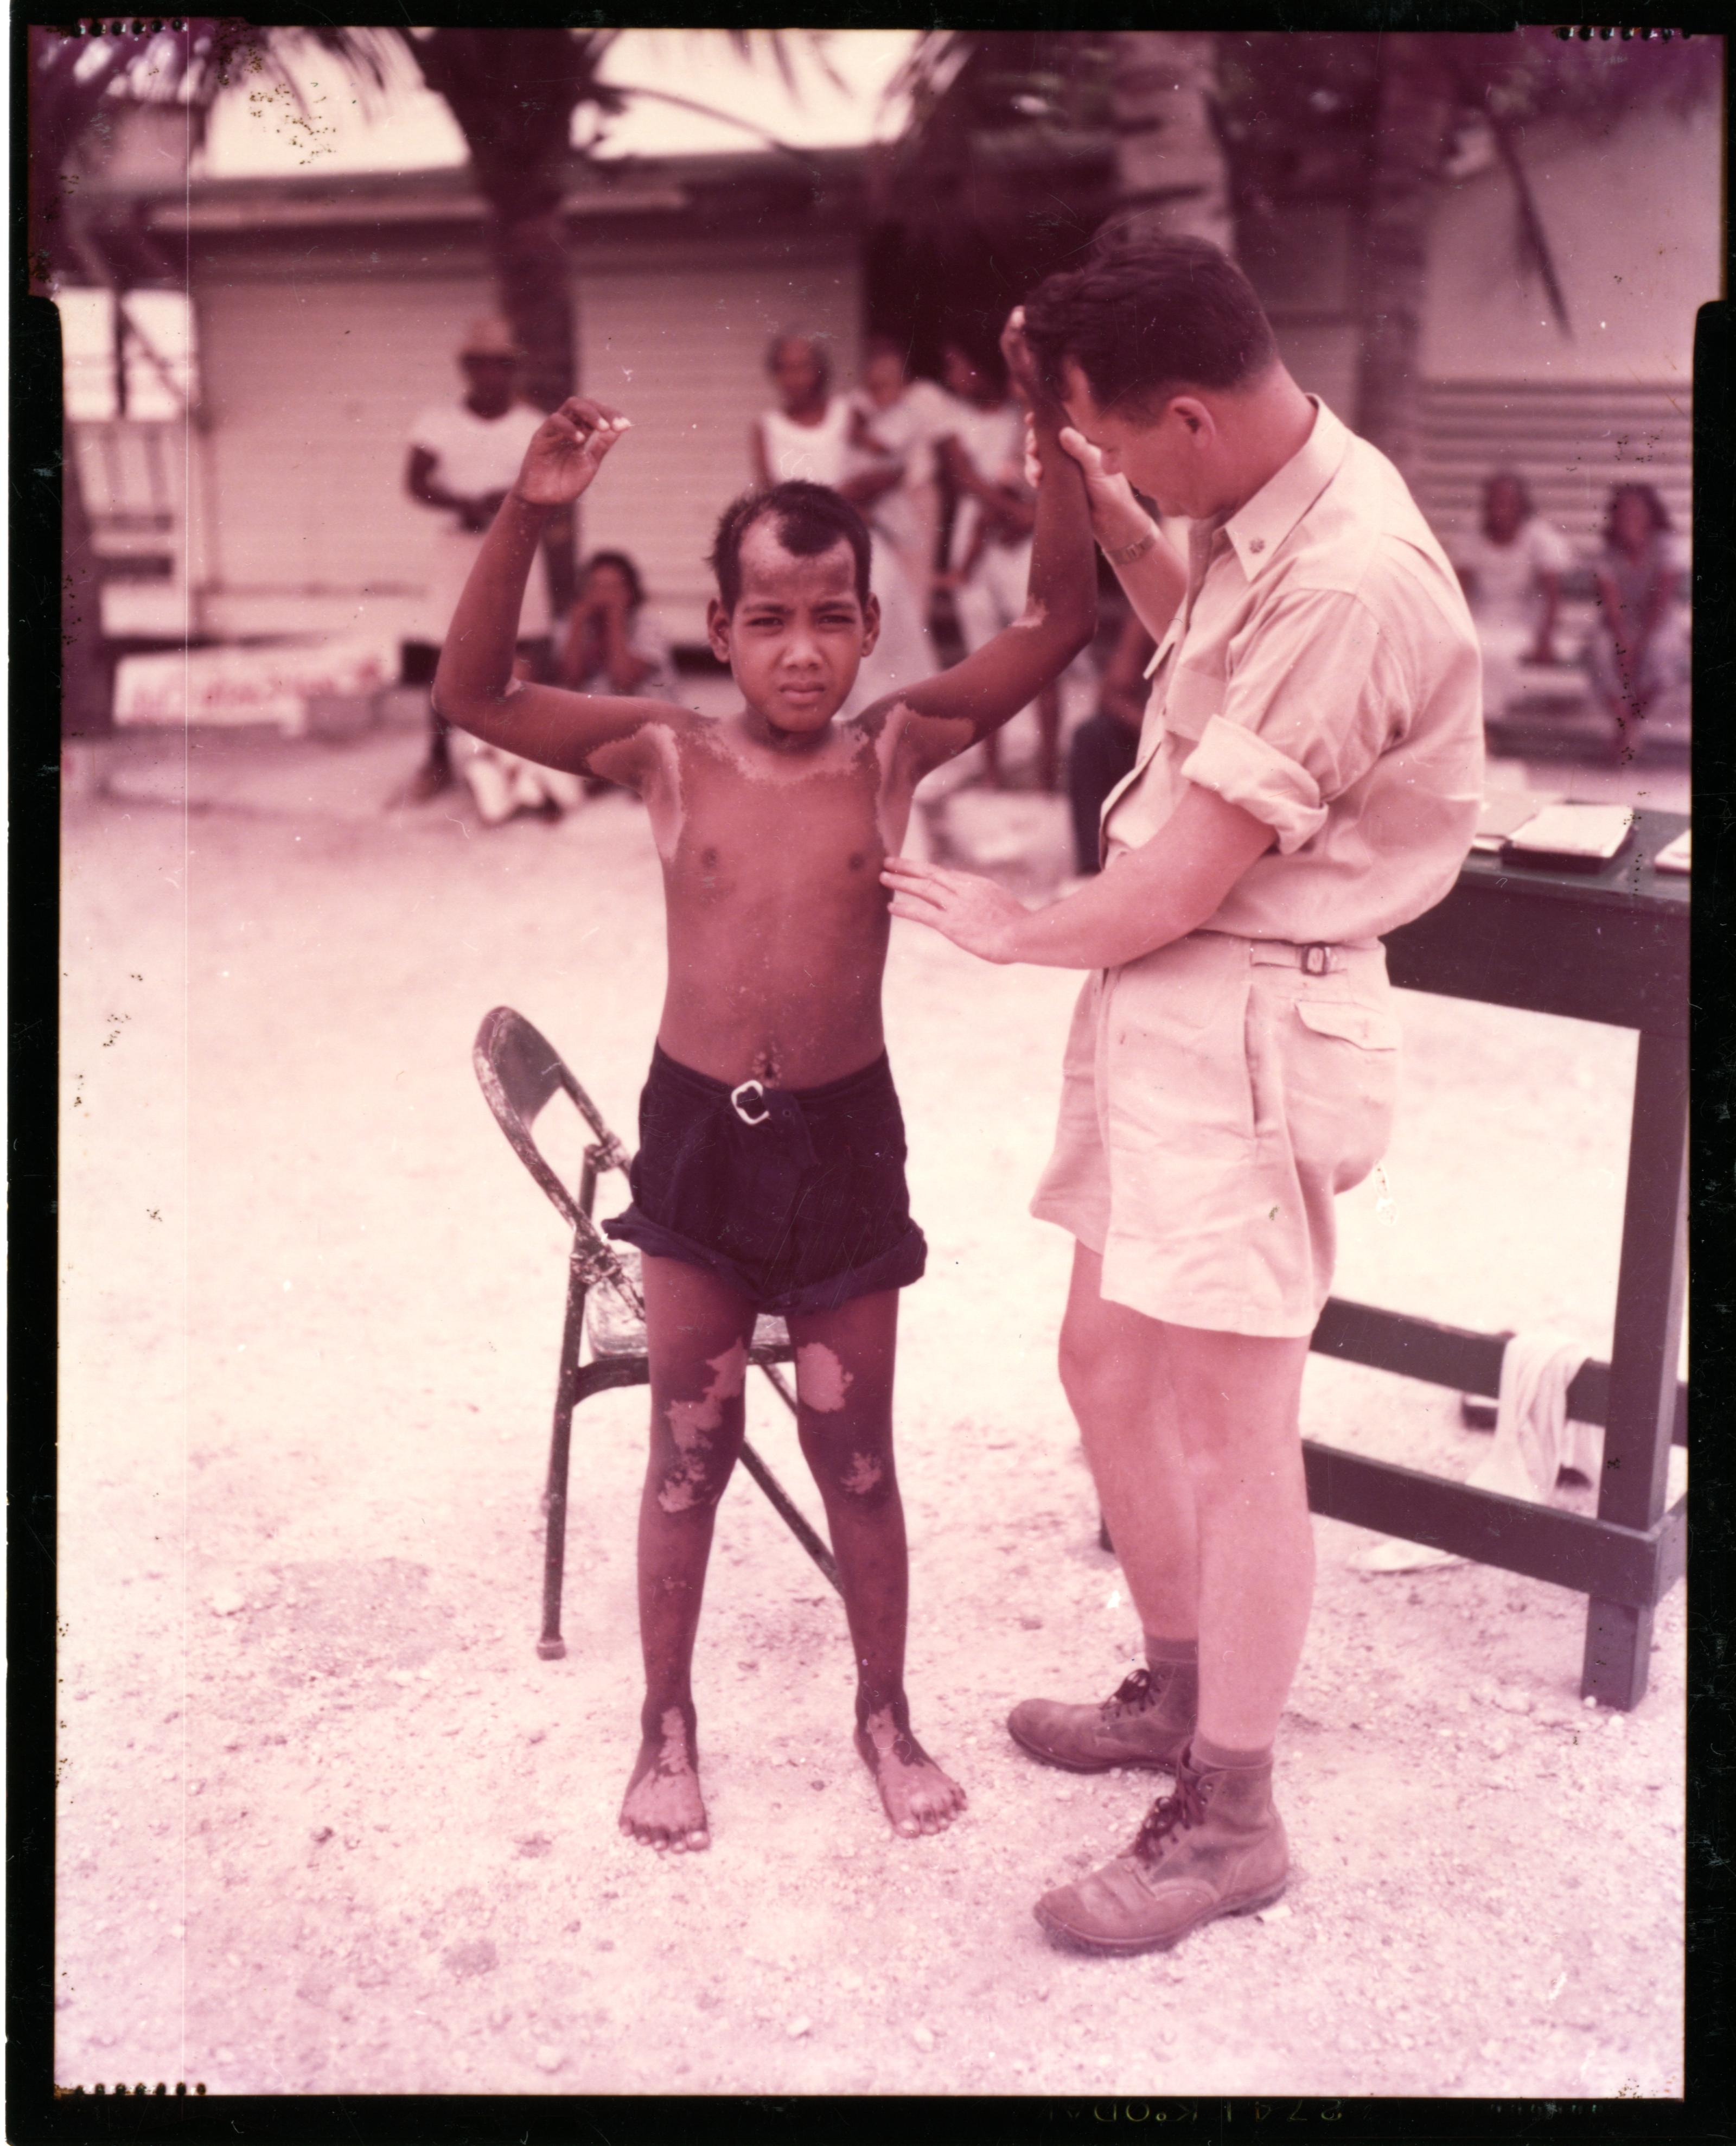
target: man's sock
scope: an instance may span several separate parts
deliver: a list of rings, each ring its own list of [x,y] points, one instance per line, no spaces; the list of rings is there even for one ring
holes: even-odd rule
[[[1248,1769],[1271,1766],[1274,1757],[1274,1745],[1250,1749],[1215,1744],[1196,1731],[1190,1742],[1190,1761],[1196,1770],[1223,1769]]]
[[[1198,1666],[1198,1639],[1168,1639],[1145,1632],[1144,1640],[1147,1664],[1152,1669],[1178,1664]]]

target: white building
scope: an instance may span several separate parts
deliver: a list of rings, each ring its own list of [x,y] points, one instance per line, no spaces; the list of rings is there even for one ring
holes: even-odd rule
[[[337,632],[395,641],[413,613],[434,517],[403,492],[406,434],[422,407],[460,392],[452,350],[466,320],[494,307],[481,205],[461,171],[192,183],[142,156],[105,175],[184,267],[195,344],[192,415],[75,427],[101,548],[136,562],[105,594],[109,628],[237,636]],[[1481,479],[1498,465],[1521,470],[1545,513],[1589,552],[1612,482],[1651,481],[1687,527],[1694,312],[1720,290],[1721,114],[1688,117],[1653,112],[1597,140],[1560,126],[1529,129],[1524,152],[1566,296],[1571,334],[1554,322],[1534,275],[1518,261],[1509,179],[1492,159],[1452,183],[1434,226],[1424,327],[1426,442],[1417,485],[1422,505],[1447,538],[1474,514]],[[829,333],[847,379],[862,327],[869,214],[861,150],[623,160],[579,171],[566,202],[583,387],[630,412],[636,428],[584,510],[581,544],[632,553],[676,640],[699,641],[709,580],[703,561],[717,512],[748,481],[747,427],[769,398],[762,358],[776,330],[796,324]],[[1354,422],[1358,222],[1353,207],[1318,201],[1280,210],[1275,243],[1249,260],[1293,371]]]

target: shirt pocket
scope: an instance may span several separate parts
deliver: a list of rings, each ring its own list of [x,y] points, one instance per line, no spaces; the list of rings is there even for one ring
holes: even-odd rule
[[[1162,710],[1165,730],[1191,744],[1197,742],[1212,717],[1222,712],[1227,693],[1227,679],[1221,671],[1185,662],[1175,665],[1169,681]]]
[[[1346,1041],[1365,1051],[1396,1051],[1400,1045],[1400,1030],[1396,1018],[1389,1013],[1349,1003],[1298,1000],[1295,1006],[1296,1013],[1305,1026],[1319,1035]]]

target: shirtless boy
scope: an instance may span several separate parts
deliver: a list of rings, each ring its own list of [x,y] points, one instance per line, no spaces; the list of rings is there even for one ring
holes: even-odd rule
[[[608,1230],[641,1246],[651,1389],[651,1449],[638,1523],[639,1605],[646,1685],[641,1746],[620,1817],[622,1831],[659,1849],[703,1849],[710,1839],[698,1777],[691,1659],[716,1505],[741,1445],[746,1356],[757,1312],[784,1316],[796,1348],[799,1438],[825,1504],[858,1671],[856,1741],[894,1827],[906,1836],[940,1830],[963,1805],[964,1794],[915,1740],[903,1687],[908,1569],[890,1430],[898,1290],[922,1273],[926,1246],[908,1212],[902,1123],[885,1060],[879,997],[890,926],[881,865],[900,849],[920,778],[1011,718],[1090,639],[1095,604],[1083,481],[1067,454],[1046,453],[1024,617],[948,672],[836,721],[878,629],[866,528],[850,503],[819,486],[791,483],[737,500],[719,524],[708,636],[744,699],[739,712],[715,720],[660,701],[589,695],[511,680],[519,604],[546,517],[583,493],[628,422],[601,404],[570,399],[538,431],[474,568],[443,648],[435,697],[449,721],[525,758],[631,787],[645,799],[666,881],[669,978],[631,1177],[633,1204]],[[1045,401],[1035,412],[1040,442],[1065,420]]]

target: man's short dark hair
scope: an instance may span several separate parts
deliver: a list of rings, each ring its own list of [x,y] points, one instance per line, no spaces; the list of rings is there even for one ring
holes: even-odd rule
[[[796,556],[817,556],[842,541],[849,543],[854,556],[856,594],[866,608],[870,586],[870,540],[866,525],[853,504],[831,488],[806,481],[791,480],[743,493],[730,504],[719,520],[710,561],[725,610],[733,614],[741,595],[741,547],[746,532],[761,519],[772,518],[780,543]]]
[[[1058,396],[1064,391],[1065,360],[1076,363],[1099,409],[1144,412],[1187,387],[1228,391],[1250,384],[1269,369],[1278,356],[1270,326],[1248,279],[1222,250],[1203,238],[1179,237],[1142,241],[1119,237],[1101,244],[1097,257],[1080,269],[1050,275],[1025,302],[1025,335],[1047,388]]]

